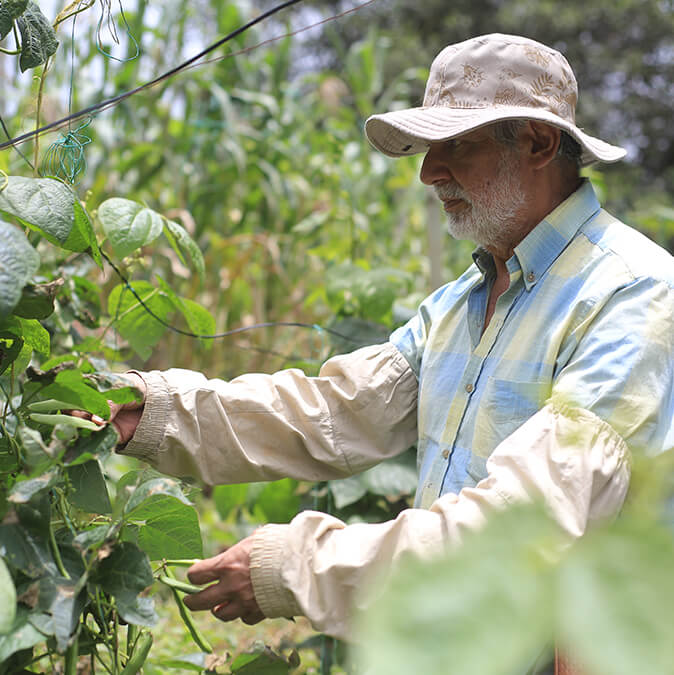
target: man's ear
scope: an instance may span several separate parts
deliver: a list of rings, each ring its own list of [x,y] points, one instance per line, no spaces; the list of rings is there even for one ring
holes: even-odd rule
[[[524,144],[524,156],[529,165],[533,169],[540,169],[546,166],[556,158],[559,147],[561,138],[561,129],[540,121],[529,120],[526,126],[521,133],[521,138]]]

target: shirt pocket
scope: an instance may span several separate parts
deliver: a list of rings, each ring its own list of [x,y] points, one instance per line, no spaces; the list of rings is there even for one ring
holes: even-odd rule
[[[484,462],[498,444],[523,424],[543,406],[551,392],[551,380],[517,381],[489,377],[479,405],[480,409],[477,416],[473,449],[473,454],[482,459],[474,468],[479,464],[481,470],[477,472],[486,474]]]

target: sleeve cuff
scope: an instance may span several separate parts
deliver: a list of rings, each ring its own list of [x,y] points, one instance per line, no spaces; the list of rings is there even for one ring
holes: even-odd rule
[[[255,531],[253,548],[251,553],[250,564],[251,577],[256,600],[261,610],[268,618],[297,616],[303,614],[292,593],[284,587],[282,576],[282,569],[287,562],[286,558],[289,553],[289,549],[286,537],[289,530],[289,525],[267,525]]]
[[[151,463],[156,457],[165,432],[168,415],[169,401],[168,384],[158,371],[145,372],[131,371],[142,378],[147,388],[142,417],[131,440],[123,447],[117,449],[117,453],[134,457]]]

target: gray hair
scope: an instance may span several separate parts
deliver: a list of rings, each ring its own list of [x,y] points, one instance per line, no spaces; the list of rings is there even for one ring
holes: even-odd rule
[[[511,148],[515,146],[519,138],[520,133],[527,121],[523,119],[511,119],[497,122],[492,125],[495,140],[501,144]],[[561,130],[560,144],[557,153],[558,158],[568,162],[577,169],[581,169],[581,163],[582,147],[572,136],[565,131]]]

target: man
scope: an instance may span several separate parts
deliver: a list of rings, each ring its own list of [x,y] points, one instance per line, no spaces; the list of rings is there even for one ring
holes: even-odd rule
[[[593,523],[617,515],[627,492],[631,453],[658,453],[672,447],[674,274],[671,255],[601,210],[590,184],[579,177],[579,167],[597,161],[618,161],[626,152],[583,133],[575,124],[576,81],[563,55],[534,41],[514,36],[488,35],[445,48],[432,64],[423,107],[375,115],[366,122],[370,143],[390,157],[425,152],[420,179],[435,190],[447,213],[450,233],[479,243],[468,271],[424,300],[415,318],[392,334],[390,341],[329,360],[315,379],[291,369],[271,375],[250,374],[226,383],[181,369],[132,375],[145,394],[144,407],[113,408],[114,421],[126,445],[119,451],[147,460],[165,473],[198,476],[210,483],[271,480],[286,476],[316,481],[357,473],[417,442],[420,477],[415,506],[390,523],[347,525],[328,515],[309,511],[299,514],[290,524],[265,526],[227,551],[193,566],[188,573],[193,583],[220,582],[185,600],[192,610],[209,610],[224,622],[238,617],[251,624],[265,617],[306,615],[318,630],[348,638],[353,608],[366,602],[369,579],[389,572],[403,554],[428,556],[461,542],[463,531],[480,528],[491,513],[512,503],[540,499],[570,536],[581,536]]]

